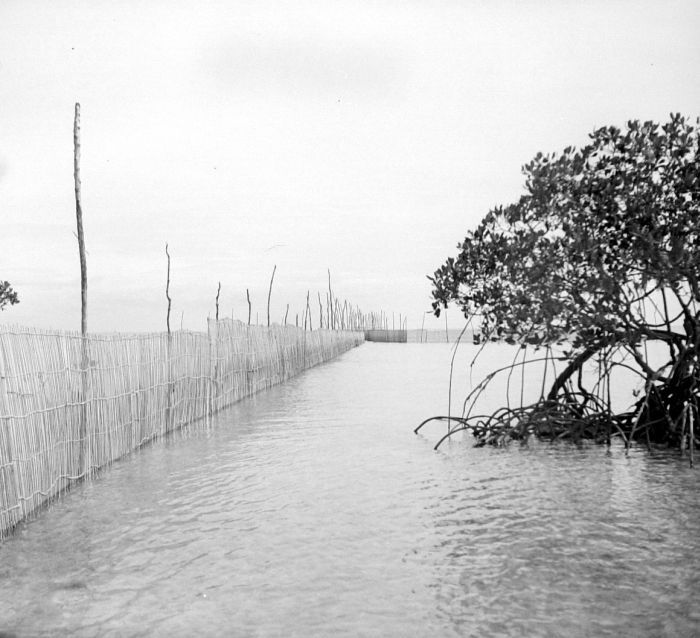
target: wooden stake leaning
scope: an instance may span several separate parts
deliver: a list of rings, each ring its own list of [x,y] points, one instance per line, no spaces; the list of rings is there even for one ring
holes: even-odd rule
[[[271,277],[268,294],[267,303],[267,326],[270,327],[270,303],[272,287],[275,273],[276,269],[276,264],[274,266]]]

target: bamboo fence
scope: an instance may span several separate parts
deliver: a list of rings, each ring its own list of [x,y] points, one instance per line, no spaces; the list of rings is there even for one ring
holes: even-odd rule
[[[407,343],[407,331],[404,329],[369,329],[364,331],[365,339],[366,341],[377,342]]]
[[[0,326],[0,539],[4,538],[14,526],[78,481],[91,477],[101,468],[157,437],[208,416],[247,396],[274,385],[362,343],[364,334],[356,331],[301,330],[292,326],[251,326],[229,319],[209,322],[207,333],[181,332],[135,335],[81,335],[77,333],[43,331],[29,328]]]

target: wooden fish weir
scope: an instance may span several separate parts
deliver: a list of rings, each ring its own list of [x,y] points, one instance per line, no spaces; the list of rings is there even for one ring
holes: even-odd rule
[[[364,331],[365,339],[366,341],[377,342],[386,342],[407,343],[407,332],[405,329],[399,330],[401,329],[370,329]]]
[[[209,321],[208,333],[182,332],[134,335],[89,335],[0,326],[0,540],[17,524],[79,480],[93,476],[96,471],[151,440],[203,418],[247,396],[274,385],[362,343],[364,334],[357,331],[304,330],[290,326],[252,326],[231,320]]]

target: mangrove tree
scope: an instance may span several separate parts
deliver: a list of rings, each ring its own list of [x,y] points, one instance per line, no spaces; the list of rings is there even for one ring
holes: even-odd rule
[[[700,228],[700,176],[698,123],[674,114],[666,124],[631,121],[622,129],[611,126],[595,130],[584,148],[566,148],[561,153],[539,154],[524,167],[524,193],[517,202],[491,210],[458,246],[458,255],[449,258],[432,276],[433,311],[437,316],[449,304],[456,304],[468,319],[478,316],[481,341],[497,340],[542,349],[548,357],[555,350],[564,361],[554,382],[535,404],[503,409],[487,417],[470,417],[466,403],[458,428],[471,430],[482,445],[530,437],[608,440],[620,435],[628,445],[633,440],[694,447],[700,400]],[[640,380],[639,397],[623,412],[612,410],[608,377],[617,365],[634,370]],[[597,361],[600,372],[593,385],[584,383],[583,365]],[[662,343],[663,358],[649,355],[648,342]]]

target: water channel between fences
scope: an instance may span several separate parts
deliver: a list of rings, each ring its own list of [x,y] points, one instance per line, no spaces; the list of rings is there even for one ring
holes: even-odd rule
[[[621,446],[513,445],[506,449],[473,448],[469,436],[459,434],[434,453],[432,447],[445,428],[435,423],[414,436],[412,429],[427,416],[446,413],[451,345],[368,343],[292,379],[152,443],[101,471],[95,481],[79,484],[35,519],[21,524],[0,546],[0,636],[545,636],[687,636],[700,635],[698,533],[700,522],[697,473],[675,454],[633,449],[628,458]],[[513,349],[490,344],[471,371],[467,366],[476,346],[464,345],[457,355],[454,397],[463,397],[469,380],[513,359]],[[502,403],[502,388],[495,387],[483,396],[486,408]],[[539,377],[525,378],[526,394],[538,390]]]

